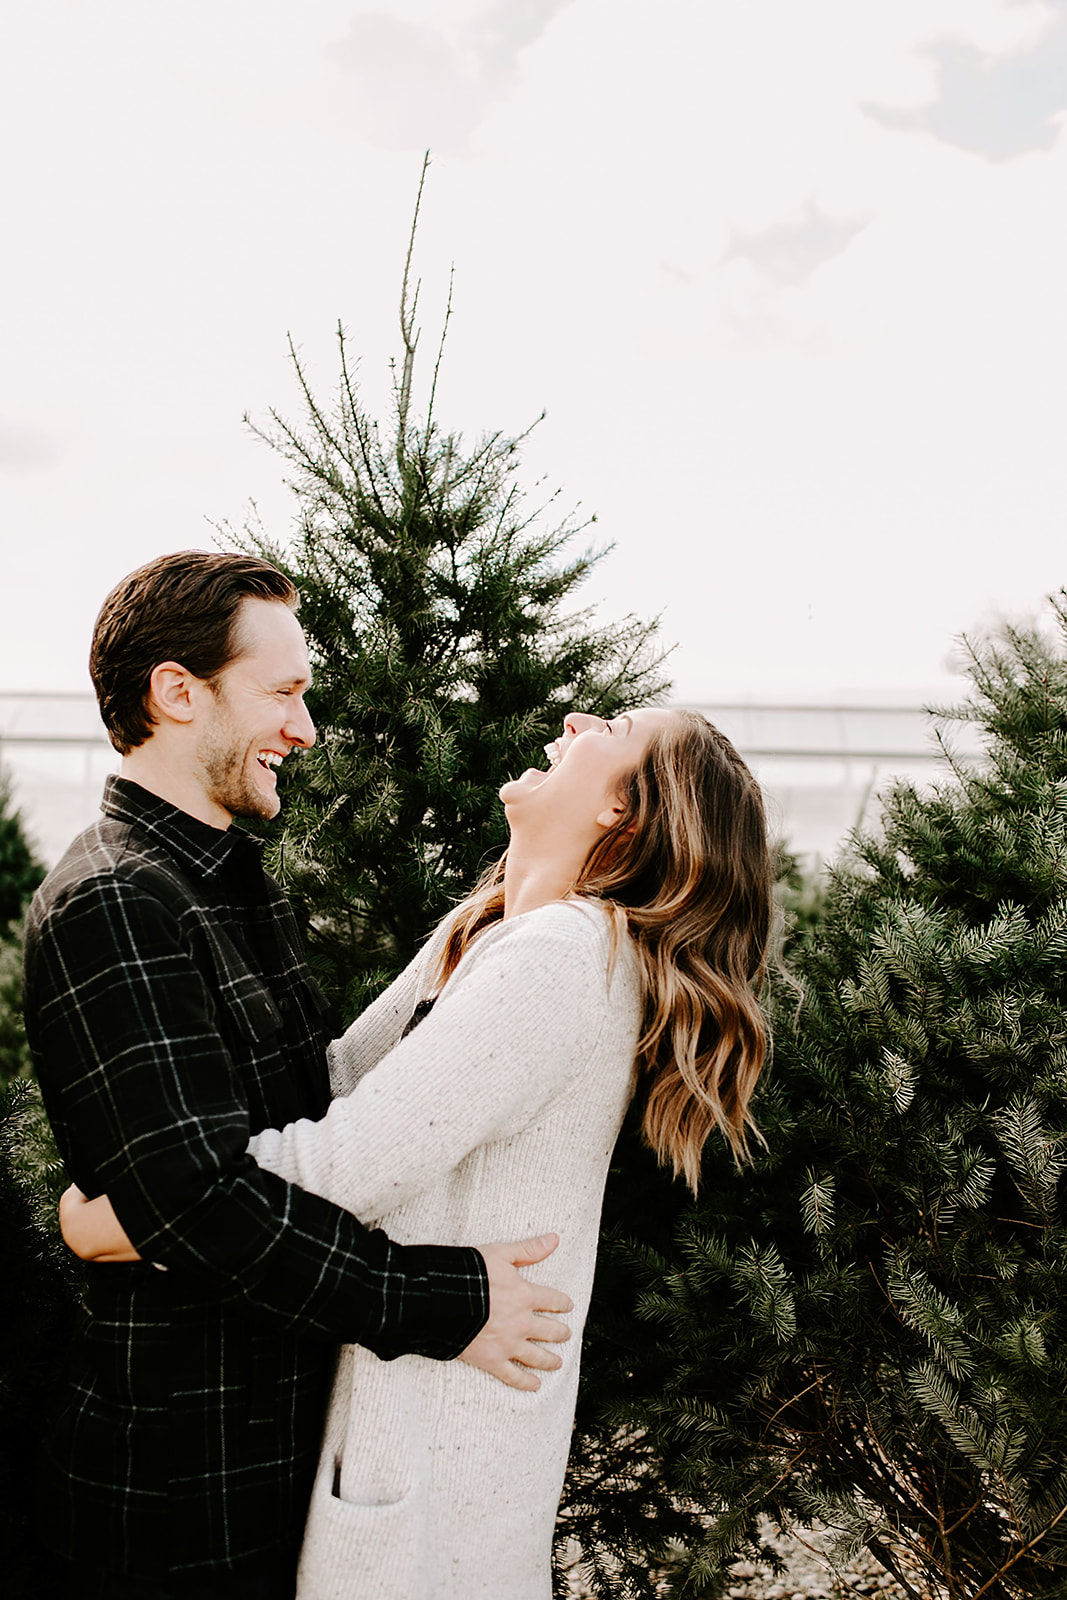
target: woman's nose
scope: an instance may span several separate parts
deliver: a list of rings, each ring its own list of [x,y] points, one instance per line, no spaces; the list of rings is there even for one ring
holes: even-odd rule
[[[593,730],[602,730],[606,725],[602,718],[588,713],[575,712],[567,715],[564,720],[564,732],[576,736],[583,732]]]

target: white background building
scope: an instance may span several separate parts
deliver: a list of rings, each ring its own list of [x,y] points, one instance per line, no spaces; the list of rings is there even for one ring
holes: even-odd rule
[[[773,831],[807,861],[831,859],[852,827],[877,815],[876,796],[897,775],[927,782],[946,772],[932,721],[918,703],[887,695],[881,704],[739,702],[696,705],[731,738],[756,772],[768,797]],[[105,737],[91,693],[0,693],[0,761],[13,780],[14,798],[43,860],[53,865],[75,833],[96,818],[105,774],[118,769],[118,758]],[[950,738],[958,748],[974,751],[978,744],[971,728],[955,728]]]

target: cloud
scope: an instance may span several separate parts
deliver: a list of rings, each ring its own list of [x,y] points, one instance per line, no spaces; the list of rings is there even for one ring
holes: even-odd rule
[[[1016,161],[991,156],[991,135],[965,132],[958,83],[970,83],[983,116],[1018,68],[1053,70],[1065,11],[1042,0],[809,0],[674,0],[656,8],[641,0],[319,0],[305,8],[188,0],[178,28],[138,0],[89,9],[50,0],[17,13],[26,43],[8,56],[0,118],[21,156],[11,175],[21,237],[3,260],[6,304],[20,307],[5,352],[9,423],[39,424],[57,456],[47,471],[6,472],[0,520],[15,531],[26,580],[9,610],[0,675],[81,682],[83,643],[102,584],[156,552],[212,536],[202,516],[239,518],[251,492],[280,538],[292,513],[277,465],[240,434],[242,410],[294,409],[283,334],[293,328],[320,396],[334,384],[333,319],[344,316],[371,405],[387,404],[397,288],[422,148],[439,155],[425,199],[415,271],[425,280],[427,342],[455,260],[455,313],[438,402],[448,426],[518,431],[544,407],[549,418],[524,447],[524,482],[543,477],[594,510],[617,549],[596,580],[610,613],[666,609],[665,636],[682,640],[674,668],[695,689],[937,677],[947,640],[981,616],[991,595],[1013,610],[1063,581],[1067,474],[1060,395],[1067,356],[1062,284],[1067,278],[1067,138]],[[1047,142],[1053,91],[1012,114],[1028,140]],[[61,589],[64,610],[46,641],[33,632],[33,594]],[[863,109],[895,107],[908,134]],[[45,442],[14,438],[23,459]]]
[[[0,466],[21,470],[35,470],[52,464],[57,455],[56,441],[46,431],[25,426],[0,422]]]
[[[974,44],[954,39],[937,41],[928,52],[937,69],[938,97],[930,106],[904,111],[875,106],[868,108],[875,119],[892,128],[926,130],[937,139],[1000,162],[1032,151],[1052,149],[1058,137],[1061,115],[1067,110],[1067,11],[1062,6],[1050,29],[1029,50],[1008,56],[992,55]]]
[[[350,20],[344,36],[326,48],[326,56],[345,72],[348,112],[364,136],[378,146],[400,150],[417,149],[464,150],[489,107],[503,96],[518,76],[520,53],[538,40],[549,23],[571,0],[496,0],[465,19],[444,13],[437,22],[408,20],[380,11],[359,11]]]
[[[867,226],[867,222],[832,218],[822,212],[815,201],[809,200],[800,220],[789,220],[756,233],[736,234],[723,260],[741,259],[748,261],[775,284],[796,286],[806,282],[818,267],[842,254],[851,242]]]

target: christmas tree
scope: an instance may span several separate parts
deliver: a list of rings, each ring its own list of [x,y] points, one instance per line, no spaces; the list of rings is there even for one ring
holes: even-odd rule
[[[0,1084],[29,1071],[29,1055],[22,1018],[22,913],[45,873],[24,831],[21,815],[12,802],[10,780],[0,768]]]
[[[60,1589],[48,1555],[31,1534],[31,1496],[35,1457],[44,1415],[58,1392],[72,1326],[77,1277],[74,1261],[60,1239],[56,1209],[59,1194],[67,1182],[55,1150],[35,1081],[21,1076],[0,1087],[0,1274],[4,1288],[5,1314],[0,1320],[0,1559],[6,1600],[46,1600]]]
[[[308,701],[318,728],[318,743],[296,763],[285,763],[282,821],[269,830],[271,864],[305,914],[312,962],[346,1022],[412,957],[425,935],[507,842],[498,787],[526,766],[544,763],[543,745],[558,735],[564,712],[579,707],[611,716],[625,705],[655,700],[665,689],[653,643],[655,625],[630,618],[610,626],[595,626],[587,612],[565,610],[600,555],[568,552],[582,526],[544,519],[545,506],[530,507],[517,480],[522,440],[489,433],[471,444],[438,426],[434,410],[442,357],[438,354],[423,418],[416,418],[417,287],[410,276],[419,209],[417,204],[403,277],[400,326],[402,355],[394,370],[393,417],[385,430],[367,415],[355,387],[347,341],[339,328],[340,382],[331,406],[319,404],[293,352],[305,415],[298,426],[275,414],[259,434],[286,460],[298,510],[294,534],[283,547],[253,524],[235,541],[275,562],[296,581],[316,680]]]
[[[60,1239],[55,1207],[64,1179],[32,1071],[22,1014],[22,912],[45,873],[26,837],[6,779],[0,773],[0,1274],[7,1313],[0,1321],[0,1559],[4,1574],[4,1592],[13,1600],[52,1594],[55,1575],[49,1571],[47,1556],[32,1541],[29,1530],[32,1463],[44,1409],[55,1391],[70,1330],[74,1275]]]
[[[636,1572],[641,1546],[675,1578],[670,1593],[719,1595],[736,1554],[761,1554],[760,1514],[794,1529],[818,1521],[833,1529],[842,1558],[864,1544],[913,1596],[1002,1600],[1067,1593],[1067,1126],[1067,608],[1055,603],[1056,637],[1019,628],[971,647],[972,694],[963,708],[939,714],[943,730],[964,719],[984,731],[984,758],[952,761],[943,780],[927,790],[903,782],[885,798],[880,830],[857,838],[829,885],[823,917],[792,953],[799,984],[781,979],[774,997],[776,1049],[756,1113],[767,1144],[747,1170],[709,1149],[698,1200],[672,1204],[671,1191],[629,1152],[610,1198],[615,1241],[603,1265],[573,1469],[573,1526],[607,1593],[629,1559],[633,1593],[655,1593],[655,1575]],[[645,1458],[649,1500],[673,1506],[673,1551],[613,1489],[618,1444],[635,1438]]]
[[[25,833],[21,816],[12,799],[10,781],[6,773],[0,768],[0,938],[6,937],[11,924],[17,920],[44,876],[44,871]]]

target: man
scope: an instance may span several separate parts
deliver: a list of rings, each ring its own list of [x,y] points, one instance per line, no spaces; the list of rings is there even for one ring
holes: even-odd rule
[[[362,1343],[385,1360],[404,1353],[466,1360],[521,1389],[538,1387],[534,1369],[560,1365],[545,1343],[568,1337],[567,1327],[540,1314],[570,1309],[566,1296],[528,1283],[515,1268],[548,1256],[555,1239],[478,1248],[400,1247],[343,1211],[260,1170],[245,1151],[252,1132],[324,1113],[330,1097],[320,996],[304,959],[291,907],[262,868],[258,843],[231,820],[278,814],[277,767],[316,736],[303,699],[311,677],[292,584],[274,568],[252,557],[186,552],[154,561],[123,580],[106,600],[95,627],[90,666],[104,723],[124,762],[104,793],[104,819],[79,837],[36,895],[27,926],[25,1014],[44,1099],[71,1179],[90,1196],[106,1191],[142,1262],[91,1266],[65,1394],[43,1447],[38,1526],[48,1545],[70,1564],[70,1592],[81,1600],[278,1600],[292,1593],[294,1565],[318,1444],[331,1358],[337,1342]]]

